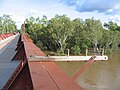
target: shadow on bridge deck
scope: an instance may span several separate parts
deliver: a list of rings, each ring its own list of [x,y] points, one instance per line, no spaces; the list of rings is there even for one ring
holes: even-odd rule
[[[0,45],[0,89],[2,89],[4,85],[5,85],[12,74],[18,65],[19,63],[19,61],[11,61],[13,57],[16,53],[15,49],[17,44],[18,38],[19,40],[19,35],[16,36],[9,40]]]

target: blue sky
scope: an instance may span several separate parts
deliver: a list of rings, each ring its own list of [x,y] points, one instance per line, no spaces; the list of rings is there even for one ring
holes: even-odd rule
[[[18,26],[18,29],[25,19],[31,16],[37,17],[38,16],[43,17],[41,16],[45,15],[49,18],[48,19],[52,18],[56,14],[62,15],[65,14],[72,19],[76,18],[87,19],[85,18],[90,18],[94,17],[95,19],[99,19],[103,22],[107,22],[111,20],[118,23],[120,26],[120,0],[0,0],[0,16],[4,15],[2,14],[7,14],[11,15],[12,19],[15,21]]]

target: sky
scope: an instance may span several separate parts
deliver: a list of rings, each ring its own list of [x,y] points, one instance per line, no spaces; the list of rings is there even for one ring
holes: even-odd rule
[[[118,23],[119,26],[120,24],[120,0],[0,0],[0,16],[2,16],[4,14],[10,15],[12,19],[16,22],[17,27],[18,25],[18,29],[20,28],[22,23],[24,22],[25,18],[29,18],[31,16],[38,17],[38,15],[41,19],[43,15],[46,15],[48,18],[49,19],[53,18],[55,15],[56,14],[61,15],[65,14],[66,15],[72,19],[78,18],[83,19],[90,18],[94,17],[95,19],[99,19],[102,23],[112,21]]]

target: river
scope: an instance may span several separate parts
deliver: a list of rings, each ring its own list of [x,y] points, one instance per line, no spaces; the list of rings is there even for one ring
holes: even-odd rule
[[[120,90],[120,53],[115,54],[109,55],[109,60],[107,61],[99,61],[93,62],[85,72],[83,72],[81,76],[77,78],[76,82],[82,87],[86,90]],[[77,72],[79,71],[81,67],[85,65],[88,62],[56,62],[67,74],[70,77],[74,76],[76,73]]]

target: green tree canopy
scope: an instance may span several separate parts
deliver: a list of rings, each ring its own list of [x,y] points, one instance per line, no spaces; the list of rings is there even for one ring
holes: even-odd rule
[[[115,32],[115,30],[120,31],[120,26],[117,25],[117,23],[111,21],[107,23],[104,23],[104,26],[110,30],[114,30]]]
[[[69,18],[65,15],[60,16],[58,15],[57,15],[49,21],[48,24],[47,29],[48,27],[49,34],[51,35],[51,39],[52,37],[53,39],[58,46],[58,47],[57,51],[60,52],[64,53],[65,47],[66,49],[67,42],[66,42],[68,37],[72,35],[73,31],[73,28],[72,23],[70,19],[71,18]]]
[[[16,27],[15,23],[11,18],[9,15],[4,14],[1,18],[0,16],[0,33],[11,33],[15,31],[16,31]]]
[[[98,46],[99,42],[102,37],[102,32],[103,28],[102,24],[99,20],[95,20],[94,18],[90,19],[86,19],[85,21],[84,28],[86,31],[86,35],[87,33],[88,37],[94,48],[94,52],[96,52],[97,49],[98,51]]]
[[[27,19],[26,20],[27,24],[26,31],[30,36],[33,39],[34,43],[42,49],[44,50],[48,50],[57,52],[60,54],[64,54],[68,48],[69,50],[70,48],[70,53],[75,55],[80,53],[80,52],[84,53],[86,48],[94,48],[95,53],[96,51],[100,52],[101,48],[104,48],[106,52],[112,52],[116,50],[120,44],[120,34],[119,29],[120,27],[116,24],[112,22],[103,25],[109,29],[104,28],[100,20],[97,20],[93,18],[84,20],[77,18],[73,20],[72,20],[68,17],[65,15],[55,15],[55,17],[48,20],[46,16],[43,16],[40,20],[39,16],[38,18],[31,17]]]

